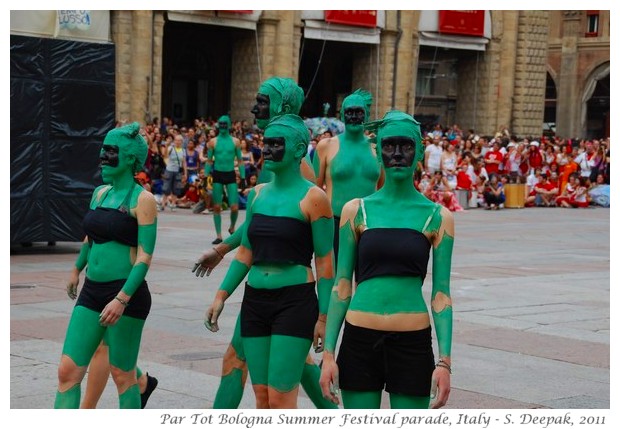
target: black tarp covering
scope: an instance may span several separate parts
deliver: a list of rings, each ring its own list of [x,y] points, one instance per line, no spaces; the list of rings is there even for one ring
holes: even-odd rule
[[[11,35],[10,66],[10,86],[11,90],[10,111],[10,189],[11,243],[62,241],[81,241],[83,237],[82,222],[95,186],[101,183],[98,156],[104,136],[115,125],[115,50],[112,44],[89,43]]]

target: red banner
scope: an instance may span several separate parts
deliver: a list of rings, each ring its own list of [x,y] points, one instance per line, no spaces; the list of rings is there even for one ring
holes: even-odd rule
[[[454,34],[476,36],[484,36],[484,30],[485,10],[439,10],[439,33]]]
[[[347,25],[375,28],[377,24],[377,10],[325,10],[325,21],[328,22]]]

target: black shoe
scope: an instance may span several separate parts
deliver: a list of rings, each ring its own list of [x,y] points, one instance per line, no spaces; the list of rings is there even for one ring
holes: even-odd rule
[[[157,386],[158,384],[158,380],[154,377],[150,376],[147,372],[146,377],[147,375],[147,384],[144,393],[141,393],[141,408],[144,409],[150,396]]]
[[[215,244],[213,245],[217,244],[222,243],[222,239],[218,238],[217,238],[211,242],[213,243],[211,244]]]

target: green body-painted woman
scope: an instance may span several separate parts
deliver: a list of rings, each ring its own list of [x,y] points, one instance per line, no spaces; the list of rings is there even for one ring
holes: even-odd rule
[[[256,103],[252,110],[259,128],[265,129],[270,120],[285,114],[297,114],[300,110],[304,100],[303,90],[291,78],[273,77],[264,81],[259,87],[256,97]],[[238,407],[241,401],[247,375],[247,364],[241,340],[239,317],[238,317],[232,340],[223,358],[222,376],[213,406],[216,409],[233,409]],[[195,265],[194,270],[197,276],[208,275],[221,261],[224,255],[239,246],[247,221],[235,231],[235,233],[203,254]],[[320,369],[314,362],[312,356],[308,355],[302,375],[301,383],[304,390],[315,406],[320,409],[327,408],[335,409],[337,406],[323,397],[319,384]],[[305,157],[301,164],[301,170],[303,177],[314,183],[314,172]],[[272,180],[274,174],[264,168],[265,176]]]
[[[225,187],[230,209],[230,225],[228,232],[233,235],[238,215],[238,189],[236,181],[235,160],[240,167],[239,173],[243,183],[245,179],[245,170],[241,152],[240,140],[231,136],[229,132],[232,126],[230,116],[224,115],[218,119],[218,135],[207,143],[207,161],[204,168],[205,177],[211,174],[213,179],[213,191],[212,195],[213,207],[213,218],[217,237],[212,243],[217,244],[222,242],[221,221],[221,213],[224,189]]]
[[[299,385],[309,348],[324,338],[325,319],[333,276],[333,255],[331,238],[333,233],[333,214],[325,192],[301,176],[300,163],[307,152],[309,133],[302,119],[296,115],[286,114],[271,121],[265,131],[263,155],[265,160],[264,166],[274,173],[274,181],[256,186],[251,192],[247,208],[246,226],[241,245],[213,302],[206,314],[205,325],[212,331],[218,330],[217,321],[226,300],[248,274],[248,279],[243,298],[240,321],[242,341],[257,402],[257,408],[296,408]],[[312,272],[312,255],[317,275]]]
[[[369,120],[372,101],[372,95],[365,91],[358,89],[343,100],[341,118],[345,124],[345,130],[342,134],[322,140],[318,143],[313,161],[314,170],[317,177],[317,185],[325,190],[331,202],[334,215],[335,230],[334,243],[335,260],[337,267],[338,237],[338,228],[343,206],[352,199],[366,196],[376,191],[383,181],[383,174],[377,157],[376,150],[365,133],[363,124]]]
[[[147,143],[139,133],[139,123],[111,130],[104,140],[100,156],[103,184],[94,191],[89,210],[84,219],[86,237],[76,264],[75,277],[68,285],[68,292],[71,297],[77,296],[78,274],[86,266],[86,278],[69,322],[58,371],[58,388],[54,408],[78,408],[80,404],[81,384],[92,356],[102,340],[108,345],[111,372],[118,391],[120,408],[141,408],[141,398],[136,376],[136,365],[143,327],[151,305],[151,298],[145,279],[152,257],[156,240],[157,208],[154,196],[134,182],[134,174],[143,165],[147,155]]]
[[[385,182],[382,188],[368,197],[349,201],[343,208],[340,226],[339,262],[328,314],[326,341],[321,380],[324,396],[338,404],[337,391],[341,389],[344,408],[380,408],[382,389],[390,393],[391,408],[427,408],[432,397],[436,398],[431,407],[438,408],[446,403],[450,389],[450,364],[452,325],[452,305],[450,295],[450,273],[454,234],[453,216],[448,210],[424,197],[414,187],[413,176],[417,163],[424,156],[419,125],[409,114],[391,110],[382,120],[370,124],[370,128],[378,126],[378,147],[385,173]],[[431,340],[431,320],[421,291],[432,247],[432,287],[431,304],[440,360],[435,365]],[[334,357],[336,344],[343,321],[345,325],[337,362]],[[356,290],[352,293],[352,280],[354,269],[357,283]]]

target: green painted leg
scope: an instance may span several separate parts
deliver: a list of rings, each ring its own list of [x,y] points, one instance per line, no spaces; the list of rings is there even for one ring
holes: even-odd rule
[[[57,391],[54,406],[55,409],[78,409],[80,404],[81,396],[81,384],[77,384],[64,392]]]
[[[213,406],[214,409],[237,409],[242,399],[246,375],[240,368],[234,368],[230,373],[221,377],[220,384],[217,391]],[[243,351],[243,346],[240,331],[240,316],[238,316],[231,342],[231,346],[234,351],[234,358],[245,362],[245,355]],[[225,355],[224,360],[228,357]]]
[[[428,409],[430,402],[430,397],[422,397],[405,395],[397,394],[390,394],[390,405],[392,409]]]
[[[217,237],[220,237],[221,235],[221,213],[216,213],[214,212],[213,216],[215,227],[215,229]]]
[[[238,218],[238,214],[239,214],[238,210],[231,210],[230,218],[231,224],[229,231],[234,231],[235,229],[236,222]]]
[[[362,392],[341,390],[344,409],[379,409],[381,405],[381,399],[382,391],[370,391]]]
[[[213,406],[214,409],[234,409],[238,408],[242,398],[244,389],[243,376],[243,371],[235,367],[228,375],[222,377],[216,395]]]
[[[335,404],[323,397],[319,381],[321,371],[318,365],[306,363],[304,366],[301,379],[301,385],[308,396],[317,409],[339,409],[338,405]]]
[[[123,393],[119,395],[119,405],[120,409],[141,409],[141,401],[139,388],[138,384],[135,384],[130,387]]]

